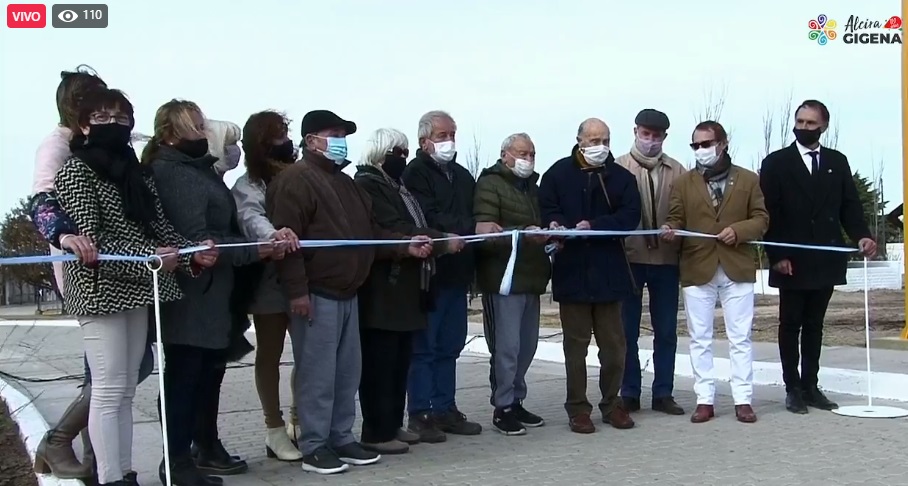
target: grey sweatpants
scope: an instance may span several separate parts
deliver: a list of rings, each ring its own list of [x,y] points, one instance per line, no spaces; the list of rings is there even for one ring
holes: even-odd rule
[[[360,383],[361,371],[361,351],[359,331],[358,306],[356,297],[341,301],[310,295],[310,308],[308,317],[292,316],[289,331],[291,338],[294,358],[296,403],[298,420],[302,432],[299,441],[300,451],[305,455],[311,454],[321,447],[340,447],[356,441],[352,431],[355,418],[355,397]]]
[[[527,396],[526,374],[534,358],[538,343],[540,319],[540,296],[525,294],[508,295],[492,294],[482,296],[484,332],[486,341],[491,355],[490,364],[491,404],[497,408],[504,408],[522,402]]]

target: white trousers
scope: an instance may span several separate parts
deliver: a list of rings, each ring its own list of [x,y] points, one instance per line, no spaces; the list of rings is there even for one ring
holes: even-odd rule
[[[132,468],[133,424],[132,406],[138,379],[140,364],[146,349],[148,332],[147,309],[143,307],[111,315],[95,316],[83,316],[78,318],[82,330],[85,350],[92,377],[92,387],[88,428],[96,459],[99,485],[121,480]]]
[[[753,354],[751,337],[754,314],[754,284],[731,281],[720,266],[713,279],[705,285],[682,287],[684,302],[690,339],[690,357],[695,379],[694,390],[697,396],[697,405],[714,405],[716,378],[713,363],[713,331],[716,300],[720,301],[724,316],[726,334],[728,338],[731,374],[731,389],[735,405],[751,404],[753,389]]]

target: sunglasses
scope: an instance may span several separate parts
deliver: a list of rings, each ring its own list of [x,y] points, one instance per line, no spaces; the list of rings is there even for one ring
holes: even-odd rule
[[[709,140],[705,141],[699,142],[694,142],[690,144],[690,146],[693,150],[697,150],[701,148],[709,148],[717,144],[718,143],[714,140]]]
[[[409,157],[409,150],[404,148],[396,147],[394,147],[385,154],[390,155],[391,155],[395,157],[403,157],[405,158]]]

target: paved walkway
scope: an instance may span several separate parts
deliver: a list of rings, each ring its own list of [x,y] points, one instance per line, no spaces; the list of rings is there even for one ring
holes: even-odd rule
[[[908,444],[908,420],[861,420],[813,410],[808,416],[794,416],[783,409],[781,388],[757,387],[754,406],[761,420],[752,426],[735,422],[727,384],[719,384],[718,418],[706,424],[692,425],[686,417],[672,417],[646,410],[635,416],[639,425],[633,430],[619,431],[603,425],[595,435],[583,436],[570,433],[562,406],[564,395],[564,370],[561,364],[538,362],[531,368],[528,408],[543,415],[549,424],[522,437],[504,437],[489,430],[476,437],[452,437],[445,444],[415,446],[409,455],[385,458],[379,465],[356,468],[341,476],[322,477],[302,472],[296,464],[283,464],[266,458],[263,443],[263,425],[251,365],[229,370],[223,389],[220,424],[223,439],[231,452],[240,454],[251,463],[248,474],[225,479],[229,486],[309,484],[518,485],[614,484],[721,485],[905,485],[908,463],[904,459]],[[0,326],[0,370],[25,379],[16,385],[33,397],[40,412],[53,424],[76,393],[76,380],[58,380],[63,376],[81,373],[81,342],[78,328],[20,327]],[[156,375],[140,387],[136,400],[134,464],[141,484],[158,485],[155,471],[161,456],[159,428],[155,412],[156,380]],[[459,367],[458,400],[463,411],[489,428],[487,358],[465,355]],[[691,379],[679,378],[676,383],[678,401],[689,410],[694,404]],[[843,404],[861,404],[864,398],[840,395],[832,397]],[[590,397],[596,397],[595,370],[590,370]],[[908,408],[906,403],[887,403]]]

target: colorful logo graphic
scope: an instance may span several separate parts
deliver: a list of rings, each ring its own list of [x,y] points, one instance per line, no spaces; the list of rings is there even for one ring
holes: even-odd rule
[[[886,22],[883,28],[885,29],[902,30],[902,19],[898,16],[891,16]]]
[[[835,29],[837,25],[836,21],[827,17],[826,15],[822,14],[815,19],[811,19],[808,24],[809,30],[809,39],[817,41],[819,45],[826,45],[830,40],[834,40],[838,37]]]

